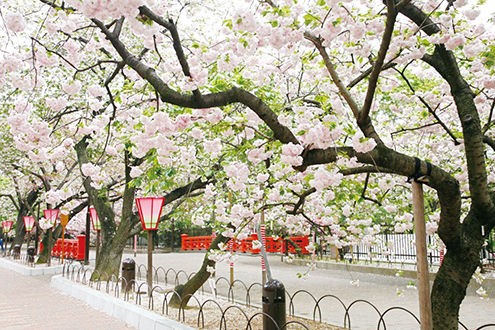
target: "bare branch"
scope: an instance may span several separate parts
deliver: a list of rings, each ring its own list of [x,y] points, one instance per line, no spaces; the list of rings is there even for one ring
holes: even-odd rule
[[[417,97],[420,101],[427,109],[430,114],[436,119],[437,123],[441,125],[442,127],[452,139],[455,145],[459,145],[460,143],[451,131],[436,113],[436,112],[426,101],[421,95],[417,95],[415,90],[414,88],[405,74],[404,71],[400,71],[395,68],[393,69],[400,74],[413,94],[417,96]],[[438,104],[437,107],[438,109]]]
[[[365,180],[363,189],[361,195],[361,197],[365,200],[367,200],[377,204],[377,205],[382,206],[382,203],[377,200],[374,199],[366,196],[366,193],[368,186],[370,175],[370,173],[367,173]]]

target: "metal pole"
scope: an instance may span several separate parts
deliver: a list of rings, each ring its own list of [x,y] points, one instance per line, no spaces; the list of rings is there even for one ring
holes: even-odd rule
[[[418,291],[419,299],[419,305],[421,326],[421,330],[432,330],[432,320],[430,294],[429,277],[426,242],[426,229],[424,215],[424,200],[422,183],[414,181],[412,183],[412,193],[414,213],[415,236],[416,242],[417,266]]]
[[[64,247],[65,228],[66,227],[62,225],[62,239],[61,256],[61,262],[63,265],[64,261],[64,256],[65,252]]]
[[[36,217],[35,226],[36,230],[35,235],[35,255],[39,254],[38,253],[39,237],[40,236],[39,233],[40,228],[39,224],[40,214],[40,204],[38,204],[37,216]]]
[[[136,257],[137,251],[137,235],[134,235],[134,257]]]
[[[172,217],[171,222],[171,252],[174,252],[174,220]]]
[[[148,294],[150,298],[152,294],[152,245],[152,238],[153,234],[151,230],[148,230],[148,265],[147,276]]]
[[[51,266],[51,250],[52,248],[51,244],[52,232],[52,227],[48,229],[48,243],[46,247],[45,247],[48,251],[48,256],[47,265],[50,266]]]

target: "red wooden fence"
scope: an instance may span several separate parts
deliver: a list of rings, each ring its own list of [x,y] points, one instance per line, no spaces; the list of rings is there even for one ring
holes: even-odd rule
[[[85,248],[86,244],[85,235],[78,235],[76,239],[64,239],[63,254],[64,252],[64,259],[72,259],[80,261],[85,259]],[[62,240],[60,237],[55,243],[51,253],[52,256],[57,257],[61,257],[62,251]],[[39,248],[40,254],[43,249],[43,245],[40,241],[40,250]]]
[[[213,236],[192,236],[190,237],[186,234],[181,234],[181,249],[185,251],[190,250],[204,250],[209,248],[213,239]],[[249,253],[256,254],[260,253],[260,249],[253,249],[252,242],[257,239],[257,235],[255,233],[245,239],[241,240],[234,239],[233,242],[232,249],[227,249],[234,252]],[[284,239],[280,238],[275,239],[274,237],[266,237],[266,251],[269,253],[285,253],[286,249],[286,245],[288,246],[289,253],[296,253],[295,249],[290,243],[286,244]],[[289,238],[301,249],[302,254],[310,254],[305,247],[309,244],[309,240],[308,236],[297,236]]]

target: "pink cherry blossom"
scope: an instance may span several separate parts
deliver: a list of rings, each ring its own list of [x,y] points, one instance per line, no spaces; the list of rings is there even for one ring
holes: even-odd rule
[[[144,173],[139,167],[132,167],[130,172],[130,176],[133,178],[137,178],[138,177]]]
[[[72,81],[72,82],[64,84],[62,86],[63,91],[67,93],[69,95],[73,95],[77,94],[80,90],[82,85],[81,84],[79,81]]]
[[[468,20],[475,20],[480,14],[480,10],[478,9],[466,9],[464,10],[463,11],[464,16],[465,15]]]
[[[298,166],[302,164],[303,160],[301,156],[300,155],[304,149],[304,147],[298,144],[296,145],[291,142],[282,146],[282,152],[281,159],[283,162],[288,164],[292,166]]]
[[[195,139],[199,140],[203,138],[204,136],[204,135],[202,130],[196,127],[194,127],[189,133],[189,135]]]
[[[105,88],[99,85],[94,84],[89,86],[88,85],[87,92],[88,94],[93,97],[100,97],[105,95],[106,93],[106,92]]]
[[[101,170],[99,166],[90,163],[86,163],[81,166],[81,171],[84,176],[92,177],[97,175]]]
[[[5,16],[5,20],[4,20],[6,27],[10,30],[14,32],[23,32],[26,26],[26,22],[24,16],[19,13],[7,13]]]
[[[376,142],[372,139],[365,139],[360,137],[360,134],[355,134],[352,139],[353,148],[357,151],[356,152],[362,153],[366,153],[374,149],[376,145]]]
[[[223,119],[223,112],[221,109],[217,108],[214,108],[210,110],[206,116],[206,118],[210,124],[215,124],[219,122]]]
[[[191,116],[187,114],[182,114],[176,117],[175,124],[177,130],[182,130],[188,127],[191,123]]]
[[[50,97],[45,99],[46,104],[50,107],[53,111],[58,112],[62,110],[67,106],[67,102],[66,98],[63,97],[53,98]]]
[[[220,139],[216,138],[217,139],[205,141],[203,144],[205,151],[205,152],[209,153],[214,157],[218,156],[221,153],[222,149],[222,145]]]
[[[464,44],[465,42],[466,41],[464,36],[462,35],[456,35],[452,37],[446,42],[445,41],[445,45],[447,49],[452,50]]]
[[[340,184],[343,177],[342,173],[332,172],[325,169],[325,167],[319,167],[317,171],[316,171],[314,175],[314,179],[310,181],[310,184],[318,190],[321,191],[330,186],[334,186]]]
[[[261,173],[257,175],[257,181],[261,183],[263,183],[267,181],[269,177],[269,174],[263,173]]]

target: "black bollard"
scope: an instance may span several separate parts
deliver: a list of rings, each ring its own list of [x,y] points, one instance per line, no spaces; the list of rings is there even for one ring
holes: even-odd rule
[[[20,254],[21,246],[18,244],[17,243],[14,247],[13,251],[14,253],[14,259],[20,259]]]
[[[31,246],[30,245],[27,249],[27,255],[28,263],[34,263],[35,255],[35,247]]]
[[[286,323],[286,314],[285,291],[284,285],[280,281],[273,279],[269,279],[265,284],[262,291],[263,319],[263,330],[275,330],[281,329]]]
[[[136,265],[134,260],[130,258],[127,258],[123,260],[122,265],[122,278],[123,276],[122,285],[122,291],[127,292],[134,286],[135,280],[135,267]]]

